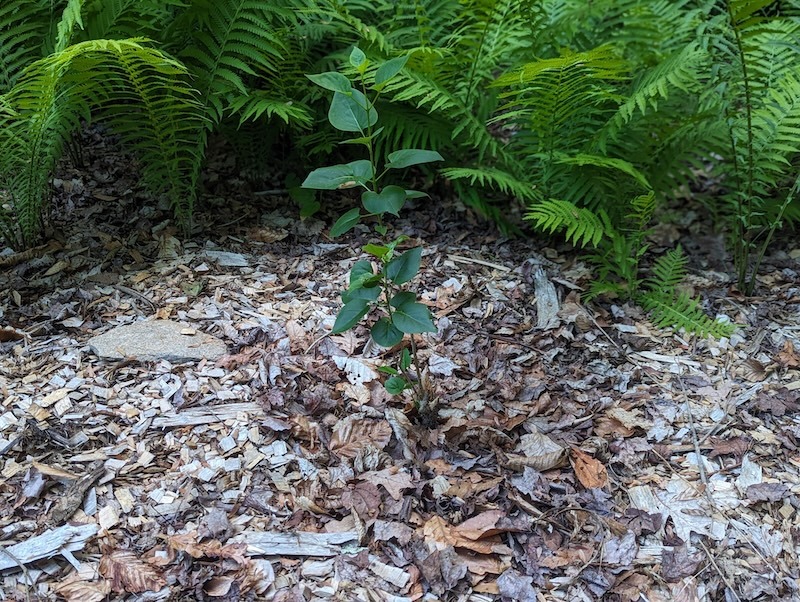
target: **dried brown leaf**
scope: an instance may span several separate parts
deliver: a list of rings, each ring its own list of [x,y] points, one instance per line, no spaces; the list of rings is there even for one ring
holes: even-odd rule
[[[407,489],[413,488],[414,484],[410,474],[408,472],[400,470],[398,466],[392,466],[380,471],[371,471],[360,474],[360,478],[376,485],[383,486],[390,495],[396,500],[402,499],[402,492]]]
[[[478,540],[471,539],[460,532],[441,517],[434,515],[423,526],[423,534],[430,547],[434,547],[441,550],[451,547],[471,550],[480,554],[505,553],[510,553],[510,549],[502,543],[499,537],[493,536]],[[477,535],[477,530],[468,527],[464,531],[472,537]],[[482,518],[478,521],[487,521]]]
[[[381,506],[381,496],[377,486],[369,482],[360,482],[344,490],[342,494],[342,502],[345,507],[350,508],[357,512],[362,517],[375,517],[379,511]]]
[[[739,457],[743,456],[747,452],[750,447],[752,442],[749,438],[743,437],[735,437],[729,439],[719,440],[715,441],[709,455],[710,458],[714,458],[723,455],[733,455]]]
[[[781,350],[777,355],[776,360],[785,368],[800,368],[800,355],[795,350],[793,344],[790,340],[786,340]]]
[[[785,498],[789,492],[789,488],[782,483],[758,483],[748,486],[745,493],[748,500],[759,502],[776,502]]]
[[[196,530],[192,532],[170,536],[166,538],[169,546],[174,549],[185,552],[194,558],[225,558],[234,560],[241,565],[245,564],[246,560],[245,553],[247,548],[246,544],[239,543],[233,544],[223,545],[217,540],[210,540],[198,543],[199,535]]]
[[[103,602],[111,592],[111,583],[107,580],[86,580],[78,573],[72,573],[64,580],[53,587],[54,591],[64,598],[68,602]]]
[[[369,445],[381,450],[389,443],[392,433],[392,428],[386,420],[377,420],[365,418],[363,414],[357,414],[345,418],[337,423],[334,427],[329,446],[330,451],[341,457],[354,458],[359,452]]]
[[[581,450],[577,448],[572,448],[572,452],[571,461],[577,477],[581,484],[588,489],[604,487],[607,483],[608,479],[607,471],[602,463]]]
[[[126,592],[131,593],[139,593],[147,591],[157,591],[164,587],[166,583],[160,571],[140,560],[135,553],[125,550],[116,550],[108,554],[103,555],[100,562],[99,570],[102,575],[111,581],[111,588],[118,593]]]

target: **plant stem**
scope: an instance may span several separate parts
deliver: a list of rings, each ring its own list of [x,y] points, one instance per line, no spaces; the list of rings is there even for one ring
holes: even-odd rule
[[[768,233],[760,249],[751,271],[750,279],[747,283],[745,292],[748,296],[752,294],[755,288],[756,282],[756,277],[762,261],[768,247],[778,226],[781,225],[783,216],[787,208],[792,202],[795,196],[800,190],[800,174],[796,179],[792,187],[783,202],[776,217],[772,221]]]

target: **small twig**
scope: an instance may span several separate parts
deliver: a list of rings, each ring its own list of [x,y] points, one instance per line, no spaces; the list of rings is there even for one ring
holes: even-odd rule
[[[501,271],[508,272],[513,271],[509,267],[493,263],[486,261],[463,256],[451,254],[447,257],[457,263],[470,264],[475,264],[496,269]]]
[[[703,462],[704,462],[698,437],[691,409],[688,395],[683,382],[680,376],[677,377],[682,391],[686,409],[687,416],[691,434],[699,472],[701,480],[704,486],[705,494],[712,506],[715,507],[714,501],[709,490],[709,485],[707,476]]]
[[[151,308],[154,312],[157,308],[156,304],[144,295],[135,290],[125,286],[117,284],[112,286],[116,289],[121,292],[134,297],[141,300],[150,305]]]
[[[23,574],[24,579],[26,602],[30,602],[30,585],[32,585],[29,573],[26,567],[13,553],[2,547],[0,547],[0,552],[10,559],[19,567]]]
[[[255,196],[278,196],[288,194],[289,190],[287,189],[268,189],[266,190],[256,191],[252,193]]]
[[[741,602],[741,599],[736,592],[733,585],[721,570],[717,564],[711,553],[702,541],[698,541],[699,545],[701,546],[705,553],[710,563],[714,568],[730,592],[735,597],[737,601]]]

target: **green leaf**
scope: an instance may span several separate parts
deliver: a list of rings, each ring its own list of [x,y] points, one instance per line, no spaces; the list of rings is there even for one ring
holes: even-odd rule
[[[416,149],[405,149],[390,153],[388,156],[388,161],[386,165],[386,169],[398,169],[420,164],[437,161],[442,161],[443,157],[439,153],[435,151]]]
[[[363,247],[364,252],[368,253],[372,255],[381,259],[385,258],[385,257],[393,250],[386,246],[372,244],[368,244]]]
[[[338,313],[331,334],[338,334],[350,329],[358,323],[369,310],[369,305],[366,300],[359,299],[355,299],[343,305]]]
[[[375,85],[378,90],[382,89],[384,85],[398,74],[404,67],[409,57],[406,54],[405,56],[397,57],[382,64],[377,70],[375,76]]]
[[[390,304],[396,308],[392,315],[393,324],[401,331],[407,334],[416,334],[426,332],[436,332],[429,309],[425,305],[416,302],[416,296],[410,292],[401,292],[394,296]]]
[[[355,263],[351,269],[349,277],[349,283],[352,288],[355,285],[363,285],[365,279],[375,276],[371,262],[367,260],[360,260]]]
[[[339,236],[345,233],[357,225],[361,216],[359,208],[354,208],[344,214],[335,222],[330,231],[330,236],[334,238]]]
[[[400,370],[404,371],[409,369],[411,362],[411,356],[410,352],[408,348],[404,348],[402,352],[399,364]]]
[[[355,138],[349,139],[339,142],[339,144],[358,144],[363,145],[369,147],[373,139],[382,132],[384,128],[382,127],[372,132],[371,136],[363,136]]]
[[[407,199],[429,198],[428,194],[420,191],[412,190],[406,190],[406,195]]]
[[[314,74],[306,74],[306,77],[313,82],[325,89],[349,95],[351,93],[352,87],[348,78],[341,74],[336,72],[324,72],[326,73]]]
[[[349,61],[352,66],[357,69],[361,71],[365,70],[367,63],[367,58],[364,52],[356,46],[354,46],[349,56]]]
[[[377,286],[368,287],[360,286],[355,288],[350,288],[341,292],[341,296],[342,302],[346,304],[356,300],[361,300],[368,303],[376,301],[380,294],[381,288]]]
[[[378,214],[390,213],[398,217],[400,212],[406,201],[406,195],[405,190],[397,186],[391,185],[386,187],[378,194],[372,191],[365,191],[362,195],[362,203],[364,207],[369,213]]]
[[[312,216],[320,209],[321,205],[316,198],[316,194],[311,189],[295,186],[288,189],[289,195],[298,205],[300,209],[300,218],[306,218]]]
[[[374,226],[375,231],[382,236],[386,235],[388,231],[388,227],[385,225],[381,225],[379,224]]]
[[[422,247],[418,247],[409,250],[391,260],[386,267],[386,274],[389,279],[396,284],[401,285],[411,280],[417,273],[420,266]]]
[[[380,366],[376,368],[380,372],[392,375],[397,375],[400,373],[396,369],[389,366]]]
[[[368,160],[358,160],[342,165],[337,165],[315,169],[308,175],[301,186],[305,188],[324,190],[332,190],[352,187],[354,185],[365,184],[372,179],[373,175],[372,163]]]
[[[386,318],[380,318],[373,326],[371,330],[371,334],[374,341],[379,345],[386,348],[390,348],[399,343],[403,337],[403,333],[399,330]]]
[[[331,103],[328,115],[329,122],[338,130],[350,132],[364,132],[368,127],[373,125],[377,122],[378,116],[376,111],[362,92],[352,89],[349,95],[336,92]]]
[[[403,377],[393,376],[386,380],[384,386],[388,393],[392,395],[396,395],[402,393],[405,389],[409,387],[409,384]]]

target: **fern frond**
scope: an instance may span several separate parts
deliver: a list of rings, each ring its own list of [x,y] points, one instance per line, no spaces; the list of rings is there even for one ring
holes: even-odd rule
[[[709,58],[696,41],[692,41],[683,48],[659,63],[652,69],[647,71],[635,82],[630,96],[621,104],[600,135],[599,145],[601,150],[605,151],[606,139],[618,137],[624,126],[634,118],[634,113],[638,110],[641,115],[646,115],[648,111],[657,111],[660,101],[666,100],[676,91],[687,93],[695,92],[699,89],[700,73],[706,70]]]
[[[274,98],[265,91],[258,90],[245,95],[236,96],[231,99],[229,109],[231,114],[238,115],[240,124],[249,121],[256,120],[265,115],[269,118],[276,117],[286,124],[293,124],[306,129],[313,124],[312,114],[310,108],[302,104],[289,100],[282,100]]]
[[[637,300],[645,310],[651,312],[651,317],[655,325],[662,328],[667,327],[678,329],[684,329],[701,337],[711,336],[716,338],[729,337],[735,329],[735,325],[710,318],[705,314],[698,301],[683,293],[676,295],[668,295],[658,292],[650,291],[640,295]]]
[[[85,39],[121,39],[143,37],[171,42],[168,32],[178,9],[185,8],[188,4],[183,0],[88,0],[85,4]]]
[[[120,40],[101,47],[104,54],[102,63],[92,68],[102,75],[96,86],[106,89],[107,100],[100,105],[100,114],[136,155],[140,156],[143,179],[154,194],[165,194],[178,220],[186,224],[191,217],[196,196],[196,183],[203,157],[203,146],[197,144],[207,122],[198,94],[189,84],[188,72],[182,64],[159,51],[129,40]],[[81,62],[72,66],[77,73],[86,68]]]
[[[71,42],[76,26],[83,30],[84,27],[82,17],[83,4],[86,0],[68,0],[62,15],[57,25],[57,36],[55,46],[55,52],[59,52],[65,49]]]
[[[195,76],[202,101],[207,108],[212,124],[220,123],[233,98],[250,93],[244,79],[260,75],[273,75],[278,72],[284,49],[282,35],[274,25],[277,18],[291,18],[291,14],[273,4],[252,0],[196,0],[192,7],[192,16],[195,21],[192,43],[178,54]]]
[[[476,168],[447,168],[439,170],[441,175],[452,180],[467,180],[471,186],[477,185],[481,187],[491,188],[524,201],[534,201],[540,199],[531,183],[520,180],[511,174],[500,169],[488,167],[478,167]]]
[[[659,327],[671,327],[685,330],[703,337],[710,335],[717,338],[730,336],[736,326],[732,324],[712,319],[705,314],[698,301],[692,298],[684,292],[677,293],[676,288],[683,280],[686,274],[687,258],[679,246],[657,259],[652,268],[652,276],[645,281],[645,290],[637,296],[637,300],[645,310],[650,312],[655,325]]]
[[[29,245],[38,234],[46,201],[48,180],[65,142],[80,126],[82,120],[90,120],[92,109],[98,110],[143,159],[142,163],[145,179],[155,192],[166,192],[179,217],[186,218],[191,212],[195,191],[194,184],[202,156],[197,153],[197,133],[204,131],[204,116],[182,65],[159,51],[143,46],[138,40],[93,40],[72,45],[29,66],[3,100],[14,110],[0,112],[0,181],[11,196],[18,229],[17,244]]]
[[[682,282],[686,275],[688,260],[679,245],[657,259],[652,268],[652,272],[653,276],[646,281],[647,285],[651,291],[672,291]]]
[[[13,86],[23,69],[46,54],[45,49],[51,38],[52,16],[51,2],[47,0],[7,0],[0,3],[0,93],[6,92]]]
[[[583,247],[590,243],[595,247],[601,241],[606,231],[606,226],[602,217],[602,210],[596,214],[588,209],[579,207],[567,201],[552,199],[531,205],[525,219],[533,222],[535,227],[548,233],[553,233],[557,231],[565,231],[566,240],[577,246]]]

